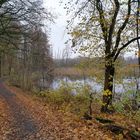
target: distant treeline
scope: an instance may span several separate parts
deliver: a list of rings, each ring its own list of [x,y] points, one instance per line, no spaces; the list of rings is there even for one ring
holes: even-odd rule
[[[75,58],[59,59],[54,59],[54,62],[55,68],[66,67],[73,67],[77,66],[81,63],[83,63],[83,61],[87,61],[86,62],[91,64],[92,65],[96,65],[100,63],[100,64],[104,62],[104,58],[100,57],[89,58],[85,57],[77,57]],[[133,57],[129,57],[123,58],[125,57],[119,57],[118,61],[121,62],[122,65],[137,64],[138,64],[138,59]]]

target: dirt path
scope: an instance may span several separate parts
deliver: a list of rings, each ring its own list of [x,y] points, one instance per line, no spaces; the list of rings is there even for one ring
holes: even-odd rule
[[[8,124],[10,128],[7,133],[8,134],[4,135],[3,139],[10,140],[15,140],[15,139],[19,140],[26,139],[37,132],[39,128],[38,129],[38,125],[35,122],[33,118],[31,117],[29,113],[27,113],[27,108],[17,100],[17,95],[13,93],[6,89],[3,83],[1,81],[0,83],[0,98],[4,100],[5,104],[5,105],[9,111],[9,122]]]
[[[18,88],[10,87],[10,88],[6,86],[0,80],[0,133],[0,140],[72,140],[75,135],[74,133],[78,133],[76,132],[71,131],[79,125],[77,124],[78,125],[73,124],[72,120],[70,121],[64,119],[68,119],[61,115],[61,113],[52,111],[49,106],[45,105],[44,102],[40,102],[35,96],[35,98],[30,95],[28,95],[19,89]]]
[[[93,120],[90,122],[85,122],[84,120],[80,120],[75,116],[73,114],[65,113],[67,112],[62,112],[56,109],[51,107],[40,100],[35,96],[29,95],[18,88],[5,86],[0,80],[0,140],[112,140],[110,139],[115,140],[113,135],[109,132],[108,131],[104,132],[100,129],[99,128],[99,124],[97,121]]]

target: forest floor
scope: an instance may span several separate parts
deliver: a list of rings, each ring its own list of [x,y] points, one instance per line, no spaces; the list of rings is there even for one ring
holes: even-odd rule
[[[126,137],[124,138],[122,134],[120,135],[113,134],[112,132],[107,130],[103,128],[103,124],[99,122],[95,119],[87,121],[81,119],[74,115],[67,112],[63,112],[51,107],[46,103],[37,97],[29,93],[28,94],[19,89],[15,87],[7,86],[0,82],[0,140],[118,140],[124,139],[128,140],[132,138]],[[136,127],[139,132],[140,124],[127,119],[123,116],[115,114],[116,115],[109,115],[111,119],[125,127],[129,128]],[[106,117],[109,118],[107,115],[103,114],[102,117]],[[140,138],[135,138],[138,139]]]

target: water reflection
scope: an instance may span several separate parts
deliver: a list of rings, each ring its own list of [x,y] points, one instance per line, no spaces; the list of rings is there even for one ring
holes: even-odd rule
[[[66,82],[68,84],[72,84],[76,86],[78,85],[82,85],[87,84],[91,87],[93,91],[97,92],[101,92],[103,89],[103,83],[97,81],[96,78],[91,78],[93,79],[89,78],[83,79],[81,78],[75,79],[67,77],[58,77],[56,78],[55,78],[50,86],[53,89],[57,89],[61,86],[62,82]],[[140,79],[136,79],[132,77],[133,78],[126,78],[121,80],[120,82],[116,81],[114,83],[114,87],[113,91],[116,93],[123,93],[131,90],[136,91],[136,86],[138,82],[140,88]]]

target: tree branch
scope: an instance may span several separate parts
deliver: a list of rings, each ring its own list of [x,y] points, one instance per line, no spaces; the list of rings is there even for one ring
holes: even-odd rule
[[[107,41],[107,29],[108,31],[107,26],[107,22],[104,15],[105,15],[104,10],[103,12],[102,4],[100,0],[96,0],[96,6],[99,13],[100,18],[100,22],[99,20],[101,26],[104,38],[104,39],[107,44],[108,39]]]
[[[136,17],[136,32],[137,38],[139,35],[139,17],[140,11],[139,13],[140,7],[140,1],[138,0],[137,12]],[[140,44],[138,39],[137,42],[139,51],[140,49]]]
[[[135,41],[140,39],[140,35],[139,37],[134,38],[129,41],[120,48],[118,50],[114,58],[114,62],[115,62],[119,55],[121,51],[125,48],[130,44]]]
[[[114,15],[113,15],[110,27],[109,31],[109,35],[108,40],[111,45],[112,43],[112,38],[115,26],[116,22],[116,19],[120,8],[120,4],[118,0],[114,0],[115,6],[116,6],[115,9]]]
[[[129,0],[128,3],[128,10],[126,18],[123,23],[118,32],[117,35],[115,46],[113,50],[112,54],[115,54],[119,45],[121,38],[121,34],[122,32],[125,28],[129,20],[131,12],[131,0]]]

